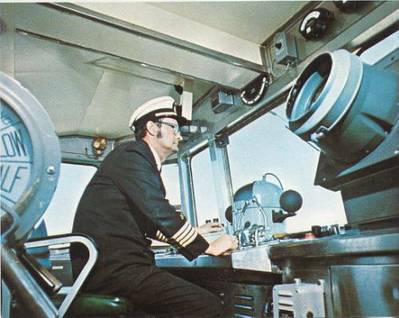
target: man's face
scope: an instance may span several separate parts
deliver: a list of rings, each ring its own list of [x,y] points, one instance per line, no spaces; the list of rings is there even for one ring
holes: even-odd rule
[[[178,151],[178,145],[182,138],[178,129],[178,124],[176,120],[171,118],[161,118],[157,123],[159,130],[156,137],[157,137],[160,146],[167,152],[174,153]]]

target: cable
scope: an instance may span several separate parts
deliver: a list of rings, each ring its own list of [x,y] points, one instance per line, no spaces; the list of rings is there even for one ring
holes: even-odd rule
[[[280,186],[280,187],[283,191],[284,189],[280,180],[277,176],[278,175],[276,175],[272,173],[265,173],[263,176],[263,177],[266,181],[266,176],[269,175],[273,176],[278,182]]]

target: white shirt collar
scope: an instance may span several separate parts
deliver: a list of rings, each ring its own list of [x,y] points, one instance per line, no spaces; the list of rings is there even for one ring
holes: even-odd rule
[[[158,171],[161,171],[161,165],[162,167],[161,161],[158,154],[154,148],[149,144],[148,144],[151,151],[155,159]]]

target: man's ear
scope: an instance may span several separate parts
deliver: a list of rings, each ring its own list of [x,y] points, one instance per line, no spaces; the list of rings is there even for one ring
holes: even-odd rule
[[[146,129],[147,133],[153,136],[155,136],[157,134],[158,130],[158,125],[152,121],[148,121],[146,124]]]

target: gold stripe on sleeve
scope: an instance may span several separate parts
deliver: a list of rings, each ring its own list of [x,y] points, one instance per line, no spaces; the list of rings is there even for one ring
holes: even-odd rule
[[[183,234],[183,238],[189,230],[190,230],[191,226],[188,222],[187,220],[182,227],[172,236],[172,239],[179,241],[182,237]]]
[[[161,232],[158,230],[156,234],[156,239],[160,240],[158,241],[168,242],[168,238]]]
[[[185,247],[191,243],[193,241],[194,241],[198,234],[196,230],[193,228],[192,228],[189,234],[185,239],[180,242],[183,247]]]

